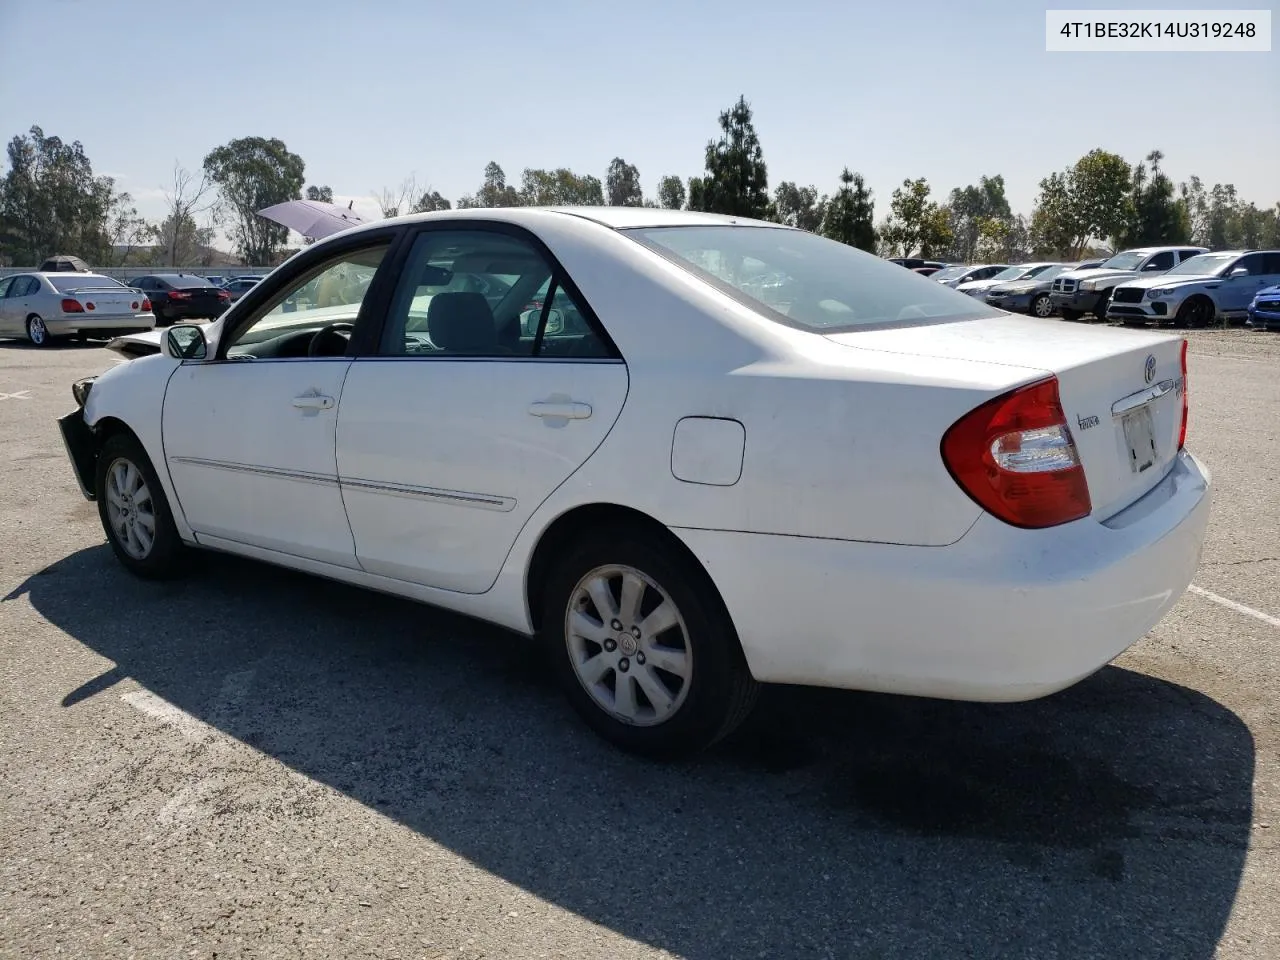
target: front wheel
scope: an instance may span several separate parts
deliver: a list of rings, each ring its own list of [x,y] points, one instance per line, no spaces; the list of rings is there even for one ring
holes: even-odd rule
[[[597,734],[624,750],[656,758],[691,755],[717,742],[743,722],[754,703],[759,688],[749,671],[731,621],[705,571],[682,552],[643,531],[620,527],[593,532],[568,550],[550,573],[543,599],[544,639],[560,686],[576,710]]]
[[[1174,324],[1179,327],[1206,327],[1211,323],[1216,312],[1213,302],[1204,296],[1193,296],[1181,305],[1175,317]]]
[[[116,434],[107,440],[98,458],[96,481],[96,498],[104,531],[119,561],[134,574],[147,579],[167,579],[182,573],[187,551],[176,528],[165,494],[149,458],[139,442],[128,434]]]

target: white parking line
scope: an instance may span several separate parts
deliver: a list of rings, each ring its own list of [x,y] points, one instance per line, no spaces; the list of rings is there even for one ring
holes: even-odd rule
[[[1192,584],[1188,587],[1188,591],[1240,613],[1255,618],[1280,629],[1280,617],[1276,617],[1241,604]]]
[[[200,720],[147,690],[136,690],[122,695],[122,699],[137,710],[172,727],[185,739],[197,743],[208,741],[217,737],[217,731]]]

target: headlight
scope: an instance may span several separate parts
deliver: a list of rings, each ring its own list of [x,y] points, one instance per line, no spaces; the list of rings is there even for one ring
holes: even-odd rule
[[[1078,290],[1083,291],[1092,292],[1095,288],[1095,281],[1085,280],[1087,281],[1081,281],[1078,285]]]
[[[72,388],[73,396],[79,407],[83,408],[86,402],[94,381],[97,377],[89,377],[77,381],[72,384]]]
[[[1174,292],[1174,288],[1156,288],[1148,290],[1146,295],[1147,299],[1154,300],[1169,296]]]

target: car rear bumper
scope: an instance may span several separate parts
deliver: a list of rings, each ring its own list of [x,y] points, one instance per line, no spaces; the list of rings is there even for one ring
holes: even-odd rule
[[[702,561],[718,587],[734,621],[752,672],[758,680],[978,701],[1021,701],[1052,694],[1097,671],[1142,637],[1176,603],[1192,579],[1199,561],[1211,502],[1210,475],[1196,459],[1184,451],[1159,486],[1105,523],[1089,518],[1046,530],[1020,530],[985,514],[961,540],[947,547],[919,547],[688,529],[676,531]]]
[[[60,336],[81,333],[129,331],[142,331],[154,329],[157,321],[153,313],[107,317],[83,317],[76,315],[60,318],[53,318],[46,320],[46,327],[51,335]]]

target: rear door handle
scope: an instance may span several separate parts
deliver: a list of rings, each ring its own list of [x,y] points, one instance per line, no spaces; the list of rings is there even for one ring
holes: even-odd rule
[[[296,397],[291,401],[294,407],[306,409],[328,409],[333,407],[335,401],[332,397],[321,395],[305,395]]]
[[[535,402],[529,406],[529,413],[534,416],[545,418],[562,419],[588,419],[592,413],[591,405],[581,402],[567,401],[569,402]]]

